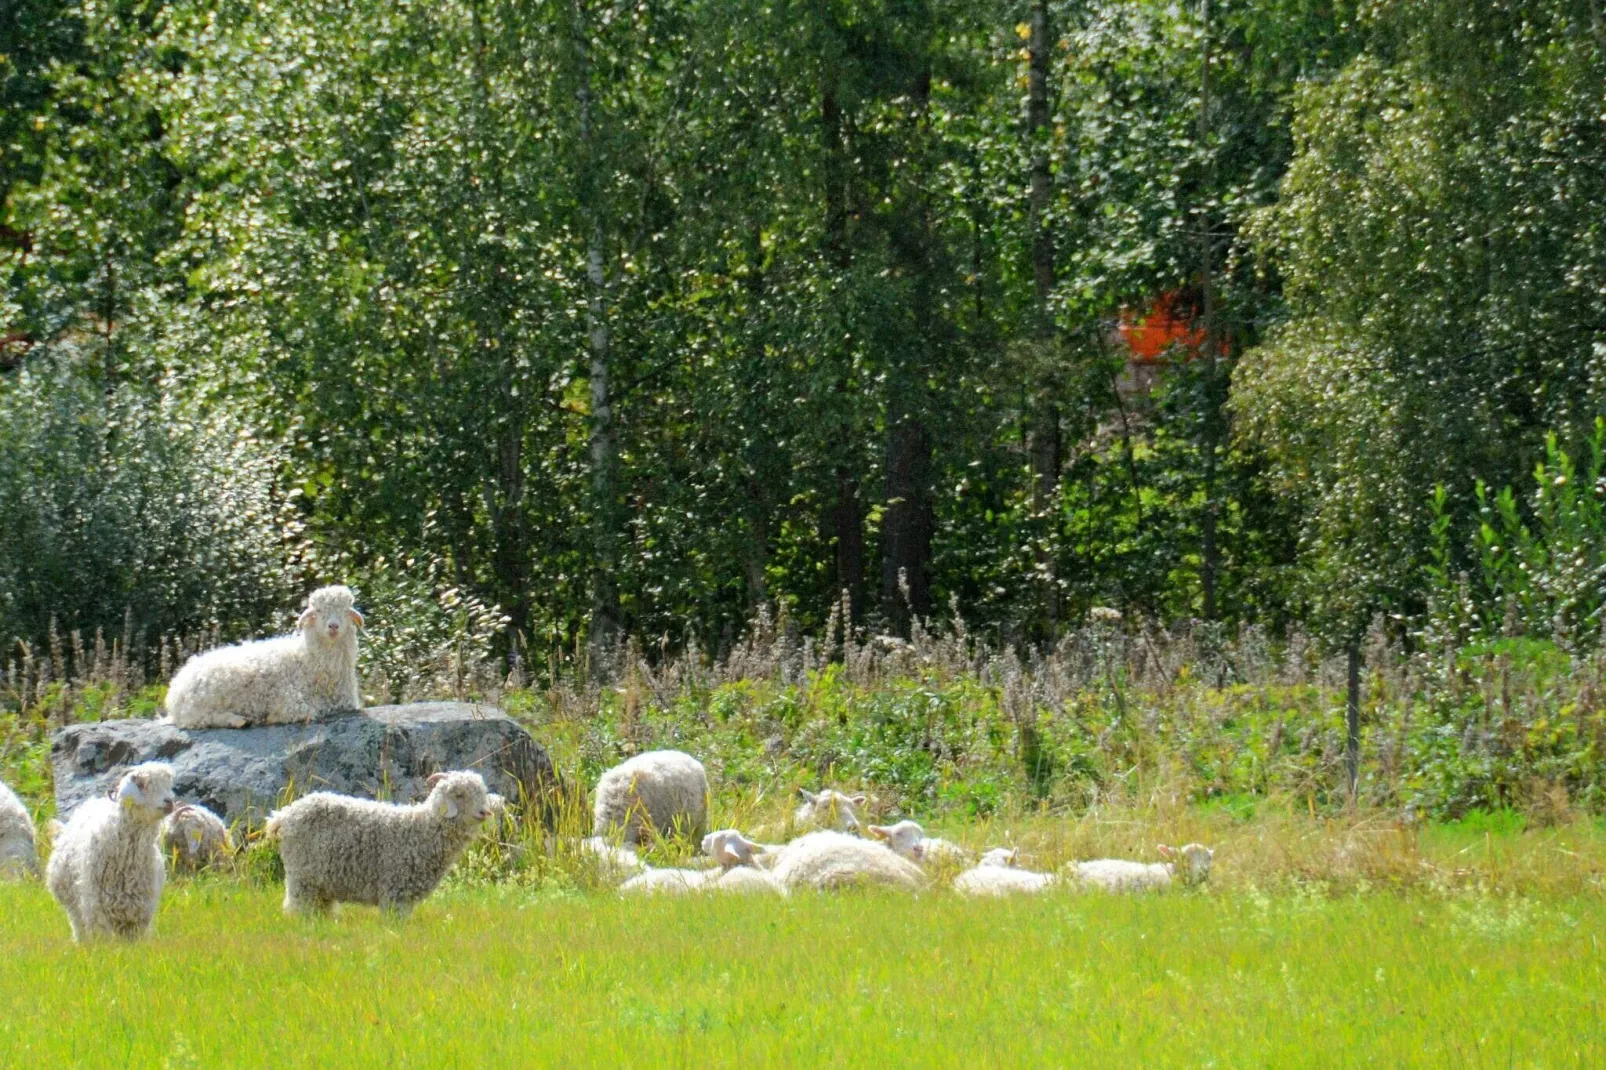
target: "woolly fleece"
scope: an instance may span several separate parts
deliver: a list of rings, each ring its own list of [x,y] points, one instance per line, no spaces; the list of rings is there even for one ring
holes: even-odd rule
[[[399,805],[322,792],[305,796],[271,816],[264,834],[278,837],[285,870],[285,912],[326,911],[333,902],[352,902],[377,906],[403,916],[429,895],[496,807],[480,775],[472,770],[433,774],[430,795],[419,804]]]
[[[0,782],[0,879],[5,879],[38,874],[38,866],[34,826],[30,814],[18,797],[6,784]]]
[[[146,763],[130,769],[122,778],[113,798],[94,798],[79,805],[57,837],[47,870],[47,887],[67,913],[75,942],[100,936],[114,936],[131,941],[149,933],[165,881],[165,863],[156,841],[162,817],[172,806],[173,768],[163,763]]]
[[[693,838],[703,837],[707,823],[708,780],[703,765],[696,759],[678,750],[644,752],[606,771],[599,780],[595,791],[593,836],[618,836],[627,844],[639,843],[649,828],[661,836],[677,834]]]
[[[773,868],[774,877],[788,890],[811,888],[825,890],[865,885],[877,885],[913,891],[923,885],[924,877],[919,868],[880,843],[833,831],[820,831],[804,835],[785,846]]]
[[[363,624],[349,587],[332,585],[312,592],[292,634],[217,648],[189,659],[172,678],[166,698],[167,715],[176,727],[190,729],[289,723],[314,719],[334,712],[361,708],[357,673],[357,629]]]

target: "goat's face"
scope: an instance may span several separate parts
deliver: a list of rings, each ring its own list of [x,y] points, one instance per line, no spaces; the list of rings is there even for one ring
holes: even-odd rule
[[[703,853],[713,858],[724,868],[754,864],[754,851],[758,848],[758,844],[747,839],[740,831],[733,829],[724,829],[709,834],[702,839],[702,847]]]
[[[427,780],[430,791],[428,804],[436,815],[448,821],[471,824],[477,824],[490,818],[496,810],[492,795],[488,792],[480,775],[472,770],[434,773]]]
[[[801,827],[817,826],[857,834],[861,828],[856,808],[866,805],[867,799],[864,794],[848,795],[829,788],[816,793],[800,789],[801,803],[794,816],[794,824]]]
[[[336,645],[346,642],[364,622],[362,615],[354,608],[354,595],[348,587],[336,585],[318,589],[309,596],[308,604],[298,620],[298,626],[306,634],[314,639]]]
[[[151,820],[158,820],[174,808],[173,788],[174,772],[170,766],[162,763],[146,763],[134,767],[124,774],[114,794],[116,800],[124,811]]]
[[[1175,848],[1160,844],[1159,852],[1166,861],[1172,864],[1177,873],[1186,883],[1195,884],[1207,880],[1213,859],[1213,850],[1197,843],[1191,843],[1179,848]]]
[[[890,826],[869,825],[868,830],[874,838],[884,841],[895,852],[906,857],[917,858],[921,856],[920,846],[925,837],[922,826],[912,820],[904,820]]]

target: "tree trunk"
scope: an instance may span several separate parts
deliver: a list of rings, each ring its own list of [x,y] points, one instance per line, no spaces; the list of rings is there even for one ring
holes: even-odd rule
[[[1047,0],[1033,0],[1029,30],[1028,135],[1031,150],[1030,169],[1029,225],[1036,308],[1035,332],[1039,341],[1028,433],[1033,514],[1053,524],[1062,459],[1061,421],[1050,357],[1056,333],[1050,299],[1056,282],[1052,234],[1047,219],[1051,196],[1049,76],[1051,41]],[[1058,631],[1059,601],[1051,556],[1040,544],[1035,553],[1044,588],[1043,596],[1050,639]]]
[[[584,8],[577,2],[574,7],[578,69],[576,96],[579,107],[579,133],[582,170],[580,178],[583,210],[587,224],[587,310],[590,404],[589,448],[591,467],[593,562],[591,577],[591,621],[588,636],[594,665],[600,666],[616,644],[622,627],[615,574],[620,562],[620,519],[618,505],[618,448],[611,394],[611,340],[607,307],[608,285],[605,263],[605,232],[596,176],[600,169],[594,124],[589,35]]]
[[[911,612],[923,616],[931,612],[928,574],[933,521],[929,490],[931,442],[922,418],[904,388],[896,387],[904,397],[888,399],[904,410],[895,416],[890,413],[885,464],[886,509],[882,526],[882,606],[901,631],[907,626]]]
[[[1217,450],[1221,437],[1219,425],[1222,413],[1217,394],[1217,350],[1211,221],[1207,210],[1201,212],[1201,274],[1205,375],[1204,404],[1201,444],[1204,455],[1203,489],[1205,501],[1202,521],[1201,576],[1204,619],[1213,620],[1217,615],[1217,582],[1219,566],[1219,552],[1217,542]],[[1208,152],[1211,61],[1210,30],[1210,0],[1200,0],[1204,34],[1201,73],[1201,104],[1198,122],[1198,138],[1201,151]],[[1213,170],[1211,166],[1204,188],[1206,197],[1213,184]]]
[[[822,73],[821,96],[821,119],[825,214],[825,239],[827,260],[840,272],[851,266],[851,252],[847,230],[848,214],[847,166],[843,119],[837,97],[833,70]],[[861,618],[865,607],[864,516],[858,480],[851,467],[851,457],[842,457],[834,467],[835,499],[830,511],[828,538],[835,543],[835,577],[837,592],[847,591],[854,619]],[[845,412],[849,408],[847,371],[849,354],[842,354],[843,367],[837,378],[835,396]],[[847,441],[840,441],[834,445],[839,452],[846,453]]]
[[[924,143],[932,73],[928,66],[918,74],[912,95],[915,102],[910,197],[912,210],[901,239],[894,242],[893,253],[911,284],[911,343],[895,355],[885,382],[886,433],[884,459],[885,512],[882,523],[882,563],[881,606],[901,632],[906,629],[911,615],[930,614],[929,566],[934,520],[930,488],[932,444],[926,422],[929,406],[926,384],[929,365],[940,359],[933,277],[934,225],[926,178],[928,152]]]
[[[835,544],[835,576],[837,592],[848,592],[853,619],[861,619],[865,606],[865,579],[863,513],[858,481],[846,466],[836,468],[836,499],[831,511],[830,534]]]

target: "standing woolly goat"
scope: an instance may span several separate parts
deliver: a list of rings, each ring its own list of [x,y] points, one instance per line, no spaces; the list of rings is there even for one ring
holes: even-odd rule
[[[481,826],[501,805],[500,797],[488,793],[480,774],[470,771],[433,773],[427,780],[431,792],[423,802],[411,805],[390,804],[325,792],[309,794],[270,816],[264,835],[278,838],[285,871],[285,912],[326,911],[334,902],[352,902],[378,906],[390,913],[404,915],[432,892]]]
[[[28,810],[9,787],[0,782],[0,879],[38,874],[38,867],[34,825]]]
[[[180,804],[162,821],[159,842],[165,856],[171,856],[181,868],[193,871],[226,859],[233,850],[233,845],[227,828],[218,816],[206,808],[197,804]]]
[[[606,771],[599,780],[595,791],[593,837],[605,837],[616,834],[627,844],[639,843],[650,829],[658,835],[677,834],[701,838],[707,823],[708,780],[702,763],[681,751],[667,750],[641,753]]]
[[[293,634],[213,649],[189,659],[172,678],[166,697],[167,715],[176,727],[191,729],[287,723],[314,719],[334,712],[361,708],[357,674],[357,630],[364,624],[348,586],[326,586],[311,593]]]
[[[134,940],[150,930],[165,881],[165,862],[157,843],[161,819],[172,810],[174,770],[164,763],[145,763],[125,772],[111,798],[93,798],[81,804],[58,834],[47,870],[47,886],[68,914],[75,942],[104,934]]]

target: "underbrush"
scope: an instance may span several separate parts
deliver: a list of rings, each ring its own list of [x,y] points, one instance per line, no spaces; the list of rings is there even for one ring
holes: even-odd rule
[[[1344,669],[1296,637],[1276,645],[1252,629],[1228,638],[1202,626],[1173,632],[1102,622],[1074,632],[1047,655],[992,650],[955,625],[939,633],[916,628],[911,641],[849,634],[834,624],[822,638],[801,637],[761,616],[749,637],[717,661],[697,653],[649,658],[632,643],[603,677],[586,663],[551,663],[545,682],[497,672],[486,661],[397,697],[494,701],[531,729],[570,786],[589,787],[603,770],[635,752],[671,746],[697,755],[709,769],[715,827],[781,829],[799,786],[866,790],[874,819],[917,818],[931,831],[978,846],[1020,845],[1044,867],[1095,854],[1153,859],[1155,842],[1201,841],[1221,848],[1218,878],[1230,884],[1466,888],[1570,894],[1599,888],[1606,724],[1603,664],[1536,640],[1486,643],[1439,654],[1407,654],[1373,635],[1361,691],[1362,773],[1357,799],[1350,799],[1344,774]],[[17,788],[43,822],[53,810],[47,741],[55,726],[77,720],[154,714],[163,692],[98,646],[75,662],[71,641],[26,673],[13,664],[0,691],[0,778]],[[504,830],[501,847],[475,849],[462,870],[486,878],[584,889],[591,883],[571,841],[590,830],[583,797],[562,806],[556,830]],[[666,843],[652,857],[674,860],[685,848]],[[168,669],[187,647],[174,643]]]

